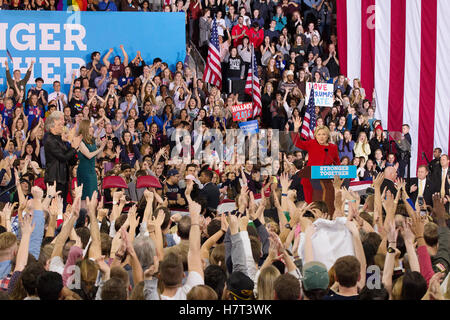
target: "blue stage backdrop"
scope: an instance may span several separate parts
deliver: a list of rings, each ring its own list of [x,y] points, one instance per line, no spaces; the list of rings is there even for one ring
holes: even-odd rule
[[[36,77],[40,76],[45,80],[44,88],[50,91],[53,81],[58,80],[64,83],[64,88],[67,93],[70,86],[72,71],[79,75],[79,67],[90,61],[90,54],[95,51],[99,51],[103,57],[111,47],[114,50],[110,57],[111,64],[115,55],[120,55],[123,62],[123,55],[119,46],[123,44],[130,61],[134,58],[139,50],[146,64],[151,64],[154,58],[159,57],[169,64],[170,69],[174,70],[177,61],[184,61],[185,55],[185,18],[184,13],[140,12],[96,12],[0,11],[0,90],[6,90],[5,60],[8,59],[10,71],[17,69],[21,70],[23,78],[31,61],[36,61],[27,89],[33,85]],[[7,49],[13,58],[13,62],[8,58]]]

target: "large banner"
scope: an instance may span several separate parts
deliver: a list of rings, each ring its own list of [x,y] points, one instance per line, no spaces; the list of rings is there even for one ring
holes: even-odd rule
[[[10,71],[17,69],[21,70],[23,78],[31,61],[35,61],[29,84],[34,84],[35,77],[41,76],[44,80],[44,88],[49,90],[54,80],[58,80],[65,84],[64,89],[68,92],[73,72],[79,73],[79,67],[89,62],[91,53],[98,50],[103,57],[111,47],[114,51],[110,56],[110,63],[117,54],[123,59],[123,55],[119,46],[123,45],[129,57],[129,62],[140,52],[146,64],[152,64],[152,60],[157,57],[168,63],[173,71],[177,61],[184,61],[185,55],[185,13],[142,12],[91,12],[7,11],[1,10],[0,17],[0,90],[6,90],[5,62],[8,50],[13,58],[13,63],[8,59]]]

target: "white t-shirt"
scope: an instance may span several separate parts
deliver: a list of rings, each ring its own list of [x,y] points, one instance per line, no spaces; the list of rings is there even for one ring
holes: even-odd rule
[[[59,256],[55,256],[50,260],[49,271],[56,272],[62,275],[64,270],[65,265],[61,257]]]
[[[187,293],[194,287],[198,285],[204,285],[204,280],[202,276],[198,273],[194,271],[189,272],[189,273],[185,283],[183,286],[179,287],[175,295],[171,297],[166,296],[162,295],[160,296],[161,300],[186,300],[187,298]]]
[[[223,26],[226,26],[225,20],[222,18],[220,19],[216,19],[217,29],[219,37],[220,36],[224,36],[224,31],[226,28],[224,30]],[[212,28],[213,22],[212,20],[211,24],[211,28]]]

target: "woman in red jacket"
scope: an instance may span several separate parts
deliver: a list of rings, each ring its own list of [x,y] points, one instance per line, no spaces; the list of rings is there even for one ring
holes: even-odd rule
[[[330,132],[327,126],[319,126],[315,128],[314,135],[315,139],[303,141],[300,138],[299,130],[302,122],[299,116],[294,119],[294,132],[290,135],[295,146],[308,152],[308,161],[307,166],[334,165],[340,165],[340,161],[338,153],[338,149],[335,144],[329,143],[330,137]],[[302,183],[306,202],[311,203],[313,191],[311,183],[309,179],[302,179]]]

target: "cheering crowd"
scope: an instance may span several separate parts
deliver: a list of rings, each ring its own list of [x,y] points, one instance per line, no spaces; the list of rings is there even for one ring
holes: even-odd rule
[[[68,93],[57,80],[49,92],[42,88],[44,80],[38,76],[28,89],[33,62],[24,76],[5,61],[7,89],[0,99],[0,158],[0,298],[15,300],[219,300],[449,300],[450,236],[448,209],[450,197],[449,158],[439,147],[434,150],[434,159],[408,175],[411,140],[407,123],[397,135],[389,134],[375,117],[376,99],[366,96],[359,79],[348,79],[340,73],[333,24],[334,2],[326,0],[306,0],[294,2],[208,0],[162,4],[161,11],[185,11],[189,37],[206,59],[213,20],[217,23],[222,69],[222,88],[206,84],[187,61],[194,48],[188,47],[186,60],[178,62],[173,71],[162,57],[145,62],[139,51],[131,58],[121,44],[121,56],[112,56],[113,49],[92,52],[90,61],[73,75]],[[334,83],[334,107],[314,106],[314,142],[321,146],[336,145],[336,164],[357,166],[357,181],[372,181],[372,187],[362,195],[348,189],[350,180],[333,179],[335,198],[333,212],[324,201],[310,201],[305,182],[297,173],[312,163],[311,142],[299,141],[308,103],[305,83]],[[240,154],[237,148],[224,148],[225,158],[220,157],[209,136],[218,129],[225,139],[229,129],[238,129],[238,123],[233,121],[232,106],[252,99],[239,90],[238,83],[246,78],[251,62],[251,44],[255,49],[261,91],[262,115],[255,117],[259,124],[258,141],[266,141],[267,158],[254,162]],[[108,2],[87,1],[86,10],[148,10],[149,1]],[[1,9],[56,7],[55,1],[2,1]],[[172,133],[187,132],[182,150]],[[153,177],[154,187],[141,187],[138,180]],[[231,210],[223,210],[223,202],[235,203]],[[279,129],[281,141],[271,139]],[[246,149],[255,146],[246,139]]]

